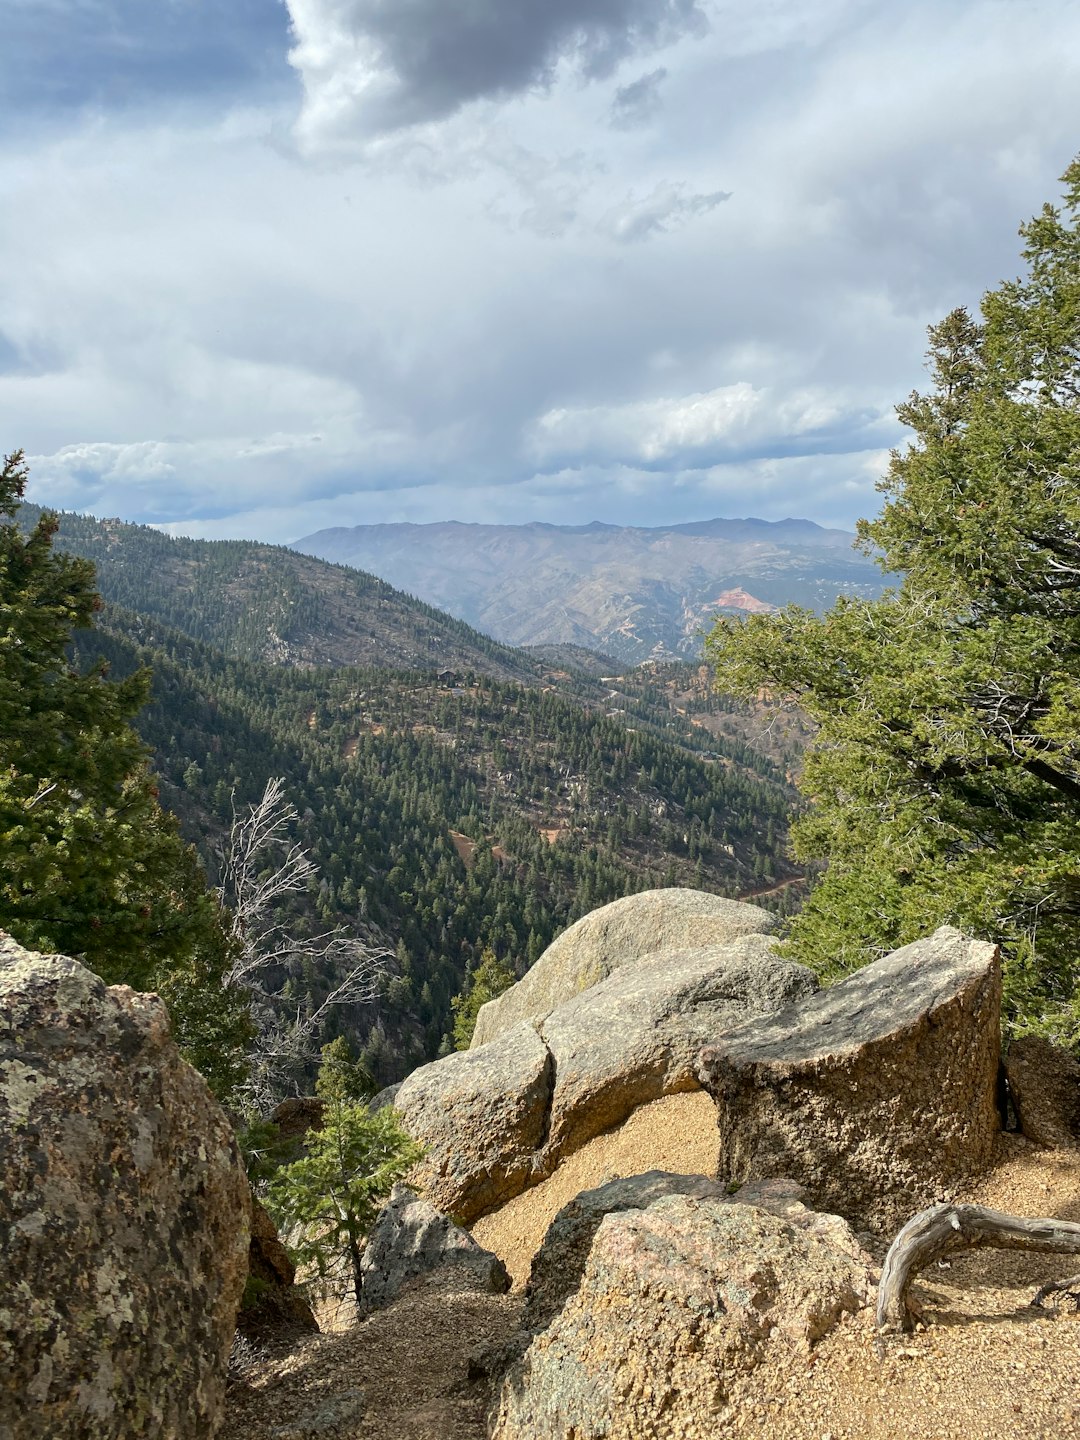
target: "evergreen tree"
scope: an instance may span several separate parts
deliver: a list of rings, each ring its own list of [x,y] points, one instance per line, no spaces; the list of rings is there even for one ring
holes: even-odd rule
[[[1080,977],[1076,963],[1080,913],[1080,159],[1066,171],[1064,209],[1049,207],[1022,229],[1026,275],[985,295],[979,320],[958,309],[931,330],[931,392],[912,395],[897,411],[915,439],[890,459],[881,518],[860,524],[861,542],[903,579],[897,591],[878,603],[843,601],[821,619],[799,610],[717,626],[708,643],[720,687],[751,695],[763,686],[798,703],[820,726],[801,784],[813,803],[795,831],[798,854],[828,859],[828,870],[792,929],[792,951],[826,973],[840,974],[946,921],[1005,944],[1007,1017],[1013,1025],[1080,1043]]]
[[[194,852],[180,840],[175,820],[161,809],[143,745],[128,722],[149,695],[149,674],[142,670],[114,683],[102,661],[84,672],[67,655],[74,630],[88,628],[99,606],[92,563],[53,551],[56,517],[45,512],[25,537],[14,521],[28,478],[23,456],[18,451],[4,461],[0,481],[0,925],[28,948],[78,957],[108,982],[169,990],[181,1043],[198,1052],[223,1091],[237,1076],[245,1032],[242,1018],[220,993],[220,979],[229,961],[230,943],[217,900],[208,889]]]
[[[452,1003],[455,1048],[460,1051],[469,1050],[480,1007],[504,992],[515,980],[514,974],[510,967],[498,959],[492,948],[485,947],[476,968],[469,974],[466,991],[454,996]]]
[[[267,1203],[282,1232],[301,1227],[301,1238],[293,1249],[295,1260],[323,1280],[343,1261],[347,1265],[357,1303],[362,1299],[361,1246],[391,1188],[421,1156],[423,1150],[407,1136],[395,1111],[387,1105],[372,1113],[359,1097],[368,1089],[367,1077],[351,1060],[348,1044],[341,1036],[323,1049],[323,1060],[315,1090],[324,1103],[322,1126],[306,1136],[307,1155],[278,1171],[267,1192]]]

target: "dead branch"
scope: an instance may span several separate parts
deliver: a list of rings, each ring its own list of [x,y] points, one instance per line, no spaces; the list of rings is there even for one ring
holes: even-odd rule
[[[1052,1218],[1022,1218],[980,1206],[939,1204],[917,1214],[900,1230],[885,1259],[878,1291],[876,1318],[879,1329],[910,1331],[916,1323],[907,1292],[915,1276],[934,1262],[955,1251],[983,1248],[1014,1249],[1041,1253],[1080,1254],[1080,1225]],[[1040,1304],[1043,1293],[1071,1289],[1071,1280],[1041,1290],[1033,1303]]]
[[[1040,1287],[1031,1301],[1031,1306],[1035,1308],[1043,1308],[1043,1303],[1047,1297],[1053,1294],[1067,1294],[1080,1311],[1080,1273],[1058,1281],[1050,1282]]]
[[[340,926],[313,936],[294,936],[285,903],[317,878],[317,869],[303,846],[289,837],[299,814],[287,798],[281,778],[271,778],[260,801],[234,817],[223,867],[223,884],[218,893],[231,916],[235,958],[223,983],[245,995],[256,1033],[245,1091],[249,1103],[260,1114],[270,1110],[300,1072],[318,1061],[328,1010],[342,1004],[363,1005],[374,1002],[391,953]],[[269,985],[278,970],[313,969],[331,983],[330,993],[319,1004],[295,1007]]]

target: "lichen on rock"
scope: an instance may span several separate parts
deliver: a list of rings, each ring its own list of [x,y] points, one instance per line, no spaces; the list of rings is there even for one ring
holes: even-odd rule
[[[698,1440],[725,1432],[726,1411],[734,1385],[779,1344],[803,1356],[847,1314],[865,1307],[873,1288],[872,1262],[843,1220],[806,1210],[793,1187],[746,1193],[750,1204],[719,1195],[708,1177],[665,1176],[656,1172],[583,1195],[552,1227],[535,1264],[524,1318],[535,1330],[504,1375],[493,1403],[490,1435],[496,1440]]]
[[[0,1311],[0,1440],[139,1440],[185,1440],[213,1436],[221,1412],[229,1347],[248,1266],[249,1190],[232,1129],[201,1077],[183,1060],[170,1037],[167,1014],[158,997],[106,985],[76,960],[25,951],[0,935]]]

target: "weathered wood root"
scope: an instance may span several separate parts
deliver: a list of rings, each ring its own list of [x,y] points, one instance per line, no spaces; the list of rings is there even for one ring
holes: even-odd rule
[[[939,1204],[915,1215],[900,1231],[886,1255],[879,1286],[876,1317],[879,1330],[910,1331],[916,1322],[907,1296],[915,1275],[945,1255],[955,1251],[982,1248],[1003,1248],[1047,1253],[1080,1254],[1080,1225],[1051,1218],[1022,1218],[980,1206]],[[1080,1285],[1080,1276],[1055,1286],[1045,1287],[1038,1294],[1071,1289],[1074,1281]]]
[[[1073,1300],[1078,1310],[1080,1310],[1080,1273],[1065,1279],[1048,1283],[1040,1287],[1030,1303],[1032,1307],[1043,1308],[1043,1303],[1048,1296],[1055,1294],[1064,1294]]]

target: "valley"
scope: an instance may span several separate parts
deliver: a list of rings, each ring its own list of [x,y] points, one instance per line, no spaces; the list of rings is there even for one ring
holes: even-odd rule
[[[345,922],[391,954],[377,1003],[334,1011],[331,1033],[346,1034],[379,1084],[390,1083],[447,1047],[452,1005],[488,946],[520,976],[564,927],[597,906],[642,889],[678,884],[732,896],[754,894],[781,911],[798,904],[803,875],[786,857],[787,820],[797,799],[791,782],[805,735],[791,716],[769,722],[752,707],[713,693],[706,668],[675,663],[609,669],[610,658],[561,647],[525,652],[502,646],[373,578],[270,546],[172,540],[146,528],[64,515],[56,545],[94,559],[105,605],[95,629],[76,639],[80,666],[103,657],[117,678],[144,664],[153,668],[153,698],[135,723],[152,752],[162,795],[216,881],[232,814],[257,801],[270,777],[280,776],[299,815],[295,837],[308,848],[320,874],[289,918],[300,935]],[[333,976],[282,972],[276,982],[303,1005],[322,1001]]]

